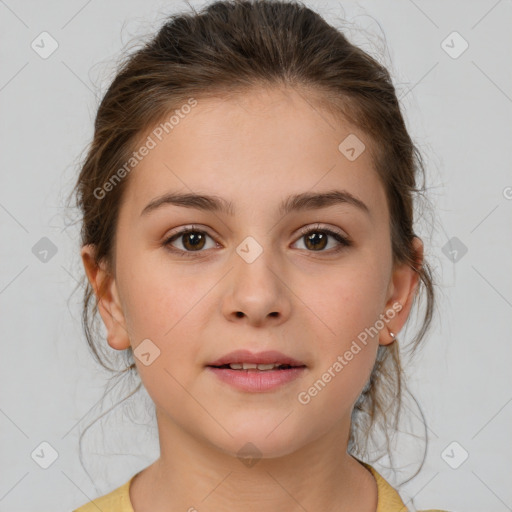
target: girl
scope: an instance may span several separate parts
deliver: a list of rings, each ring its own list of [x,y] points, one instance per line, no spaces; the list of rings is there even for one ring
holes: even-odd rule
[[[155,405],[161,457],[114,491],[79,508],[74,512],[211,511],[325,511],[392,512],[409,510],[396,491],[371,465],[362,460],[369,431],[398,417],[402,385],[398,338],[414,303],[425,294],[424,324],[412,342],[415,348],[424,337],[432,317],[434,294],[431,273],[423,255],[423,244],[413,231],[413,207],[417,173],[422,171],[421,159],[407,132],[388,71],[310,9],[296,2],[231,0],[212,3],[202,11],[172,16],[151,41],[127,60],[103,98],[97,114],[94,137],[76,186],[77,201],[83,215],[82,258],[88,280],[84,308],[86,335],[96,357],[100,357],[88,327],[91,299],[106,326],[109,346],[126,354]]]

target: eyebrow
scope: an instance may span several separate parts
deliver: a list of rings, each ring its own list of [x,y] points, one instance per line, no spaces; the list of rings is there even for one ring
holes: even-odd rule
[[[339,204],[348,204],[357,208],[367,214],[370,214],[369,209],[365,203],[347,191],[343,190],[333,190],[321,193],[313,193],[307,192],[289,196],[279,206],[278,211],[280,215],[286,215],[291,212],[307,210],[313,210],[320,209]],[[157,209],[165,205],[172,205],[189,208],[193,208],[205,211],[220,212],[231,216],[235,215],[233,203],[221,197],[209,195],[190,193],[181,193],[171,192],[158,197],[152,200],[141,212],[142,217]]]

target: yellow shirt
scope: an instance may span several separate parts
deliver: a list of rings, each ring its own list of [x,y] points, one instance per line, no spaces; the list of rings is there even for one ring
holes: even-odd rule
[[[127,482],[111,492],[72,511],[75,512],[98,512],[99,509],[103,512],[134,512],[129,495],[129,491],[130,483],[136,475],[134,475]],[[376,480],[378,492],[378,502],[376,512],[407,512],[408,510],[405,506],[396,490],[371,466],[361,461],[358,461],[362,464],[372,473]],[[436,509],[430,509],[419,512],[448,512]]]

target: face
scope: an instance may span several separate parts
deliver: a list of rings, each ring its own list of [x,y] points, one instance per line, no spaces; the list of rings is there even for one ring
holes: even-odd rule
[[[379,344],[391,343],[390,331],[397,333],[406,320],[416,282],[414,273],[406,266],[393,266],[387,202],[384,189],[373,167],[366,134],[346,124],[340,123],[293,91],[263,90],[225,100],[202,99],[162,140],[148,132],[156,144],[130,173],[120,213],[116,240],[115,279],[91,265],[91,247],[84,247],[82,254],[88,275],[96,290],[101,281],[110,283],[99,307],[111,346],[122,351],[129,347],[146,355],[134,358],[144,385],[156,405],[158,418],[227,453],[235,454],[249,441],[267,458],[291,453],[325,435],[348,428],[352,408],[370,374]],[[206,365],[239,348],[255,353],[273,349],[305,365],[292,380],[258,392],[240,389],[222,379]],[[211,202],[197,200],[192,203],[166,202],[146,208],[165,194],[195,194],[213,197],[231,209],[201,208]],[[357,158],[338,147],[348,135],[357,136],[367,147]],[[311,200],[293,201],[293,195],[320,196]]]

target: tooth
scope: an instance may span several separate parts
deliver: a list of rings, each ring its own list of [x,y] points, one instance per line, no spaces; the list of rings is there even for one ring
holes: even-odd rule
[[[269,370],[275,367],[277,367],[277,365],[273,364],[258,364],[257,367],[260,370]]]
[[[281,365],[273,363],[271,364],[267,364],[245,363],[230,363],[229,365],[231,369],[238,370],[242,370],[255,369],[265,371],[271,370],[280,366]]]

